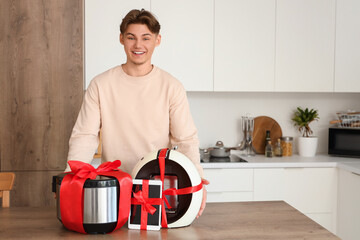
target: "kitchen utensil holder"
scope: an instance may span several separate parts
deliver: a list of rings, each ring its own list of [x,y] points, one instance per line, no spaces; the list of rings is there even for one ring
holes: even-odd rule
[[[253,138],[254,124],[254,118],[252,117],[243,116],[241,121],[243,134],[243,140],[240,146],[240,150],[245,151],[240,155],[245,156],[255,156],[255,152],[254,149],[252,145]]]

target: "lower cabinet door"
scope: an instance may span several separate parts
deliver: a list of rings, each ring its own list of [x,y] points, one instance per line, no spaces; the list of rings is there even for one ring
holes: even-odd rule
[[[313,217],[314,220],[329,230],[335,233],[336,219],[335,219],[337,196],[337,179],[336,168],[269,168],[265,169],[254,169],[254,201],[283,200],[301,212]]]
[[[360,175],[347,171],[340,169],[339,172],[338,202],[337,223],[337,234],[341,239],[346,240],[360,239]]]
[[[332,232],[335,234],[334,221],[335,219],[332,213],[310,213],[308,214],[304,214],[308,217],[323,227]]]

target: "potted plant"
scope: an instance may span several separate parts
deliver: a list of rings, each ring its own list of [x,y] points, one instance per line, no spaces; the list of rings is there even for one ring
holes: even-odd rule
[[[297,109],[294,114],[292,120],[300,133],[302,133],[302,137],[298,137],[298,151],[300,156],[308,157],[312,157],[315,156],[317,147],[318,139],[316,136],[312,136],[313,132],[310,127],[309,125],[311,122],[319,120],[319,117],[318,110],[305,108],[305,110],[300,107],[297,107]]]

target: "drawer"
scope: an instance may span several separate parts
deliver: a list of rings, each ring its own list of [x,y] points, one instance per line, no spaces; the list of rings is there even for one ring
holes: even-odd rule
[[[253,191],[253,169],[204,169],[204,173],[205,177],[210,183],[206,188],[208,192],[236,192],[240,191],[251,192]]]

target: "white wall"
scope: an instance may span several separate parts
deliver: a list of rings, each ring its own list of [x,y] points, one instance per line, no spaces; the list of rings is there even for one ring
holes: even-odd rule
[[[226,146],[235,146],[241,142],[242,137],[240,121],[242,116],[248,114],[252,116],[269,116],[276,120],[280,125],[282,129],[283,135],[290,136],[296,137],[300,136],[290,119],[297,106],[319,109],[320,120],[311,124],[313,130],[315,135],[319,136],[319,140],[318,153],[327,153],[328,133],[329,121],[336,119],[336,112],[349,110],[360,110],[360,93],[250,93],[238,92],[230,93],[198,92],[188,92],[188,97],[191,110],[195,123],[198,129],[201,148],[213,146],[217,140],[222,140]],[[296,145],[294,151],[297,152]]]

